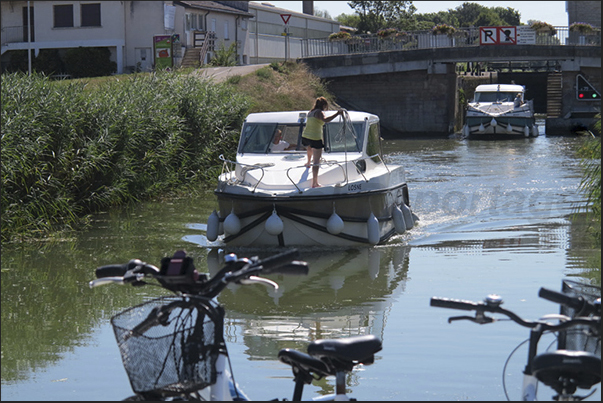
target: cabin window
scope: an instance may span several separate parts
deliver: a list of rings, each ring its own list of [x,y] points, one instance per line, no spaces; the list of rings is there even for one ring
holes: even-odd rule
[[[53,5],[54,17],[54,28],[59,28],[72,27],[74,26],[73,5]]]
[[[367,146],[367,155],[372,158],[374,162],[379,162],[381,153],[380,132],[379,123],[374,123],[370,125],[369,130]]]
[[[101,27],[101,6],[99,2],[95,4],[81,4],[81,27]]]
[[[324,133],[326,152],[362,152],[364,122],[360,122],[349,124],[345,124],[335,119],[335,120],[326,124]]]
[[[239,146],[238,153],[267,153],[277,127],[276,123],[271,124],[245,124],[243,128]]]
[[[475,92],[475,102],[513,102],[517,93],[509,92]]]

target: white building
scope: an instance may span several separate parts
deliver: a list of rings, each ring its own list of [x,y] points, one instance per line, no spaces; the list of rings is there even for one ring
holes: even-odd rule
[[[301,56],[301,39],[324,37],[339,30],[339,24],[334,21],[276,7],[267,3],[240,1],[65,1],[2,1],[0,18],[2,63],[3,71],[15,51],[31,49],[36,56],[43,49],[65,49],[83,47],[101,47],[110,49],[111,59],[117,66],[117,74],[150,70],[166,61],[159,58],[168,54],[174,66],[179,66],[184,59],[192,55],[204,63],[208,62],[214,53],[223,46],[227,49],[236,42],[237,64],[250,64],[272,62]],[[168,50],[160,49],[156,40],[157,34],[167,36],[174,47]],[[202,51],[204,39],[211,36],[216,40],[207,42],[210,46]],[[283,36],[286,28],[290,36]]]
[[[254,15],[249,24],[249,47],[248,51],[250,64],[269,63],[275,61],[281,61],[285,59],[295,59],[302,56],[302,40],[310,38],[326,38],[332,33],[340,31],[340,24],[336,21],[296,12],[277,7],[270,3],[263,3],[249,2],[249,12]],[[284,36],[286,30],[288,35]]]

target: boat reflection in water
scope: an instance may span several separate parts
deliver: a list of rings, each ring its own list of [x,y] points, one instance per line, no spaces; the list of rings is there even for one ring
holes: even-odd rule
[[[278,291],[259,285],[247,286],[233,285],[221,293],[219,300],[225,307],[228,320],[225,328],[227,343],[234,332],[234,325],[242,328],[244,343],[249,349],[248,353],[252,359],[274,359],[276,350],[287,347],[304,350],[309,342],[316,339],[339,338],[356,335],[373,334],[382,338],[387,314],[393,302],[392,297],[404,291],[408,268],[408,247],[389,247],[363,248],[330,251],[300,250],[302,260],[308,262],[309,274],[305,276],[292,276],[274,275],[269,277],[279,284]],[[212,275],[223,266],[224,251],[212,248],[208,256],[208,268]],[[238,256],[254,256],[247,253],[241,252]],[[260,258],[271,255],[263,251]]]

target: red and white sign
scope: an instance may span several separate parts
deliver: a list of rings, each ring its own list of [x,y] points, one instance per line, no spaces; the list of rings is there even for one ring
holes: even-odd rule
[[[517,44],[517,27],[513,26],[506,26],[504,27],[480,27],[480,45],[513,45]]]
[[[288,24],[288,22],[291,16],[291,14],[280,14],[281,17],[284,23],[284,24]]]

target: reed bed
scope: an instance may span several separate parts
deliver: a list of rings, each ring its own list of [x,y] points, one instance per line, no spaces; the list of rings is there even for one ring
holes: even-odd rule
[[[41,236],[53,229],[68,227],[78,222],[84,215],[110,207],[158,196],[175,188],[207,184],[215,180],[220,165],[218,155],[236,147],[240,127],[249,107],[249,100],[230,86],[211,83],[192,76],[162,72],[149,75],[132,75],[96,84],[92,90],[88,81],[53,81],[41,75],[28,76],[20,73],[2,75],[1,98],[2,149],[1,155],[2,192],[1,197],[2,241]]]

